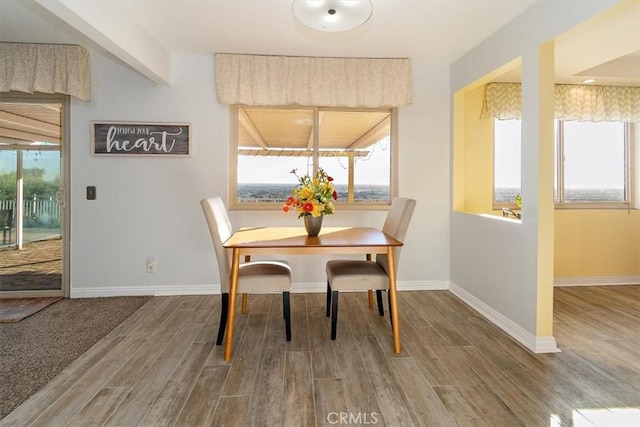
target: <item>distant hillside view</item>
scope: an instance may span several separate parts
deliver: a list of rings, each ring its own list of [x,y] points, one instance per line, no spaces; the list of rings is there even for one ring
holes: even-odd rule
[[[572,202],[622,202],[625,200],[624,189],[620,188],[621,189],[565,189],[565,201]],[[496,188],[495,193],[495,199],[497,203],[514,203],[515,198],[520,191],[518,188]]]
[[[247,203],[258,202],[269,203],[267,202],[279,203],[283,203],[291,193],[294,185],[288,184],[242,184],[238,184],[237,193],[238,201]],[[390,186],[362,185],[355,187],[355,202],[366,203],[390,202]],[[334,185],[338,194],[338,202],[347,200],[348,194],[346,185]]]

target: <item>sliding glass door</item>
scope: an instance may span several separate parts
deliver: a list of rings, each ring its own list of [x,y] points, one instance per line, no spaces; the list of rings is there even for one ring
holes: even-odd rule
[[[66,247],[64,233],[66,221],[65,208],[65,162],[64,149],[66,113],[68,106],[67,97],[43,96],[15,96],[1,95],[0,100],[0,230],[2,234],[0,242],[0,297],[64,296],[68,293],[64,275]]]

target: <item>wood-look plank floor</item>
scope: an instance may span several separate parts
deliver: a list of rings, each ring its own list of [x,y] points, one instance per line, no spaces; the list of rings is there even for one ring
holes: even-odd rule
[[[389,320],[368,307],[366,294],[341,294],[337,341],[331,341],[324,294],[295,294],[291,296],[293,340],[286,343],[280,295],[250,296],[248,315],[238,313],[233,358],[230,363],[223,362],[222,347],[215,344],[219,312],[219,296],[155,297],[37,393],[0,422],[2,426],[316,426],[347,425],[430,426],[639,426],[640,418],[640,286],[588,288],[556,288],[554,334],[562,353],[535,355],[519,345],[447,291],[400,292],[399,299],[403,352],[394,355]]]

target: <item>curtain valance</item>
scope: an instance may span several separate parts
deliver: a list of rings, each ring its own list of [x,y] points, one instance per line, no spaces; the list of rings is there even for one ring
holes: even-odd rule
[[[218,103],[227,104],[268,105],[294,105],[352,107],[395,107],[412,103],[411,64],[409,59],[300,57],[232,54],[216,54],[216,82]]]
[[[571,85],[559,84],[554,87],[554,114],[556,119],[599,122],[606,121],[640,122],[640,87]],[[494,117],[500,119],[521,119],[521,83],[491,83],[486,86],[481,118]]]
[[[0,42],[0,92],[17,91],[31,93],[35,92],[48,93],[61,93],[70,95],[86,101],[90,100],[90,80],[89,57],[88,51],[80,46],[72,45],[21,43]]]

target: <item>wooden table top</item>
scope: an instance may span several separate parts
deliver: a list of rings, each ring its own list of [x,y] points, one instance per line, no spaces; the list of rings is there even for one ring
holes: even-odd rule
[[[402,246],[403,243],[387,235],[378,229],[370,227],[323,227],[319,235],[314,237],[309,237],[303,227],[247,227],[236,231],[222,246],[229,248],[289,248],[294,249],[306,248],[310,249],[317,248],[343,248],[347,249],[364,248],[384,248]]]

